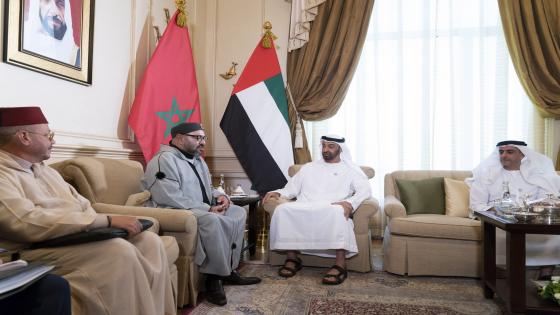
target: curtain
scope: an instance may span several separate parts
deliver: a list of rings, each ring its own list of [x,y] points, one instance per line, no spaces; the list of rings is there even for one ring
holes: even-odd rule
[[[327,0],[292,0],[291,16],[290,21],[290,27],[288,47],[289,52],[303,47],[309,40],[309,31],[311,28],[311,23],[317,15],[318,11],[318,6]]]
[[[308,120],[319,120],[328,118],[334,115],[340,107],[352,78],[359,59],[368,27],[374,0],[354,0],[350,1],[338,0],[328,0],[319,7],[318,15],[312,24],[308,43],[302,48],[293,51],[289,53],[287,65],[287,80],[291,90],[297,110],[301,118]],[[310,154],[304,137],[304,149],[294,149],[296,163],[304,163],[310,161]],[[293,108],[289,111],[292,130],[294,136],[297,116]]]
[[[502,23],[511,58],[523,87],[536,107],[546,116],[560,118],[560,1],[537,0],[523,1],[498,0]],[[560,156],[556,162],[556,170],[560,169]]]
[[[552,122],[541,117],[525,93],[511,64],[501,25],[497,1],[479,0],[376,0],[371,23],[356,73],[340,109],[334,117],[320,122],[305,122],[310,143],[318,144],[318,137],[325,133],[336,133],[345,136],[355,161],[359,164],[372,166],[376,171],[376,176],[372,181],[374,196],[383,198],[383,178],[386,173],[404,169],[441,169],[470,170],[490,154],[498,141],[509,139],[525,140],[533,148],[543,153],[546,140],[552,133]],[[312,145],[313,156],[318,157],[320,152],[317,145]]]

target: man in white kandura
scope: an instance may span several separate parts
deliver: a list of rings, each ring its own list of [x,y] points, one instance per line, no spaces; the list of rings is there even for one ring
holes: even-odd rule
[[[524,196],[528,196],[530,200],[542,199],[548,194],[557,195],[560,189],[560,177],[556,173],[551,160],[547,157],[528,148],[524,141],[500,141],[491,155],[473,170],[473,177],[465,180],[470,187],[470,209],[476,211],[485,211],[492,208],[492,201],[502,199],[504,186],[507,185],[512,199],[515,200]],[[552,235],[540,235],[532,234],[526,236],[526,265],[538,266],[554,265],[560,263],[560,236]],[[496,264],[505,264],[505,232],[497,228],[496,237]],[[541,277],[549,276],[552,271],[550,267],[541,269]]]
[[[321,282],[325,284],[340,284],[347,278],[346,259],[356,255],[358,251],[354,231],[354,226],[351,215],[363,201],[371,196],[371,190],[366,176],[358,165],[353,163],[344,138],[337,136],[322,136],[321,141],[322,159],[308,163],[301,168],[297,174],[290,178],[285,188],[270,192],[265,195],[263,202],[271,198],[277,198],[281,196],[289,199],[297,197],[297,201],[279,205],[272,216],[270,230],[270,250],[286,251],[287,257],[284,265],[278,270],[278,274],[283,277],[293,277],[301,268],[301,260],[297,256],[297,252],[325,257],[335,257],[335,263],[325,275]]]
[[[48,58],[63,62],[80,68],[80,50],[74,40],[70,3],[69,0],[29,0],[29,6],[28,17],[24,24],[23,49],[39,54]]]

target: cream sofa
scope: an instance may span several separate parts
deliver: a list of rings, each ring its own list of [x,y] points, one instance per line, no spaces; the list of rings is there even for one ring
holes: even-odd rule
[[[362,272],[367,272],[372,270],[372,251],[371,232],[369,228],[369,224],[372,217],[378,212],[379,206],[376,199],[371,198],[364,201],[355,212],[353,217],[354,223],[354,229],[359,253],[351,258],[347,260],[347,269]],[[308,255],[300,255],[304,266],[331,267],[334,263],[334,259]],[[271,199],[263,204],[264,209],[272,216],[276,207],[280,204],[286,202],[290,202],[287,199],[282,198],[275,200]],[[285,261],[285,254],[274,251],[269,251],[269,263],[272,265],[282,265]],[[362,166],[362,170],[365,172],[369,179],[373,178],[375,174],[374,170],[370,167]],[[290,167],[288,172],[290,177],[297,173],[302,165],[294,165]]]
[[[94,209],[101,213],[107,213],[151,217],[156,219],[159,223],[159,234],[164,235],[163,240],[173,237],[177,240],[178,247],[178,258],[173,260],[176,266],[176,271],[177,305],[181,307],[187,304],[195,305],[197,300],[199,275],[194,259],[197,235],[197,227],[196,218],[188,211],[170,209],[152,208],[136,206],[124,206],[130,196],[140,192],[140,179],[143,174],[143,167],[139,162],[128,160],[122,160],[88,157],[79,157],[59,162],[50,165],[54,168],[86,198],[91,202]]]
[[[384,270],[394,274],[449,276],[480,277],[482,265],[482,239],[480,222],[469,218],[432,214],[421,214],[407,215],[405,208],[400,199],[399,191],[395,179],[419,180],[435,177],[441,177],[462,180],[471,176],[471,171],[396,171],[385,176],[385,189],[384,211],[388,219],[383,241],[384,259]]]

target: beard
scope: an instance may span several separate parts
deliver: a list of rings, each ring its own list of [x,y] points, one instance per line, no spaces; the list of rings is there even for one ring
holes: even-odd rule
[[[48,16],[44,18],[40,16],[41,22],[44,29],[50,36],[58,40],[62,40],[67,30],[67,24],[57,16]]]
[[[332,161],[338,157],[340,154],[341,150],[340,148],[335,152],[333,153],[329,151],[322,152],[322,156],[325,161],[328,162]]]

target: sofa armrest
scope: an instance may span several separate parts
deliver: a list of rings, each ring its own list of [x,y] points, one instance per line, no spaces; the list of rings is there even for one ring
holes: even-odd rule
[[[407,216],[405,208],[401,201],[394,196],[392,195],[387,195],[386,197],[385,195],[384,208],[384,212],[390,219],[400,217],[405,217]]]
[[[279,198],[272,198],[262,204],[265,211],[269,213],[270,216],[272,216],[276,207],[281,204],[283,203],[290,202],[291,200],[281,197]]]
[[[126,206],[100,203],[96,203],[91,206],[99,213],[103,213],[123,215],[151,217],[159,221],[161,232],[189,232],[193,228],[196,232],[197,224],[196,217],[189,211],[179,209],[157,208],[146,207]]]
[[[374,198],[370,198],[365,200],[361,203],[353,214],[353,219],[355,226],[355,231],[369,231],[369,224],[371,217],[375,215],[379,210],[379,205],[378,201]]]

